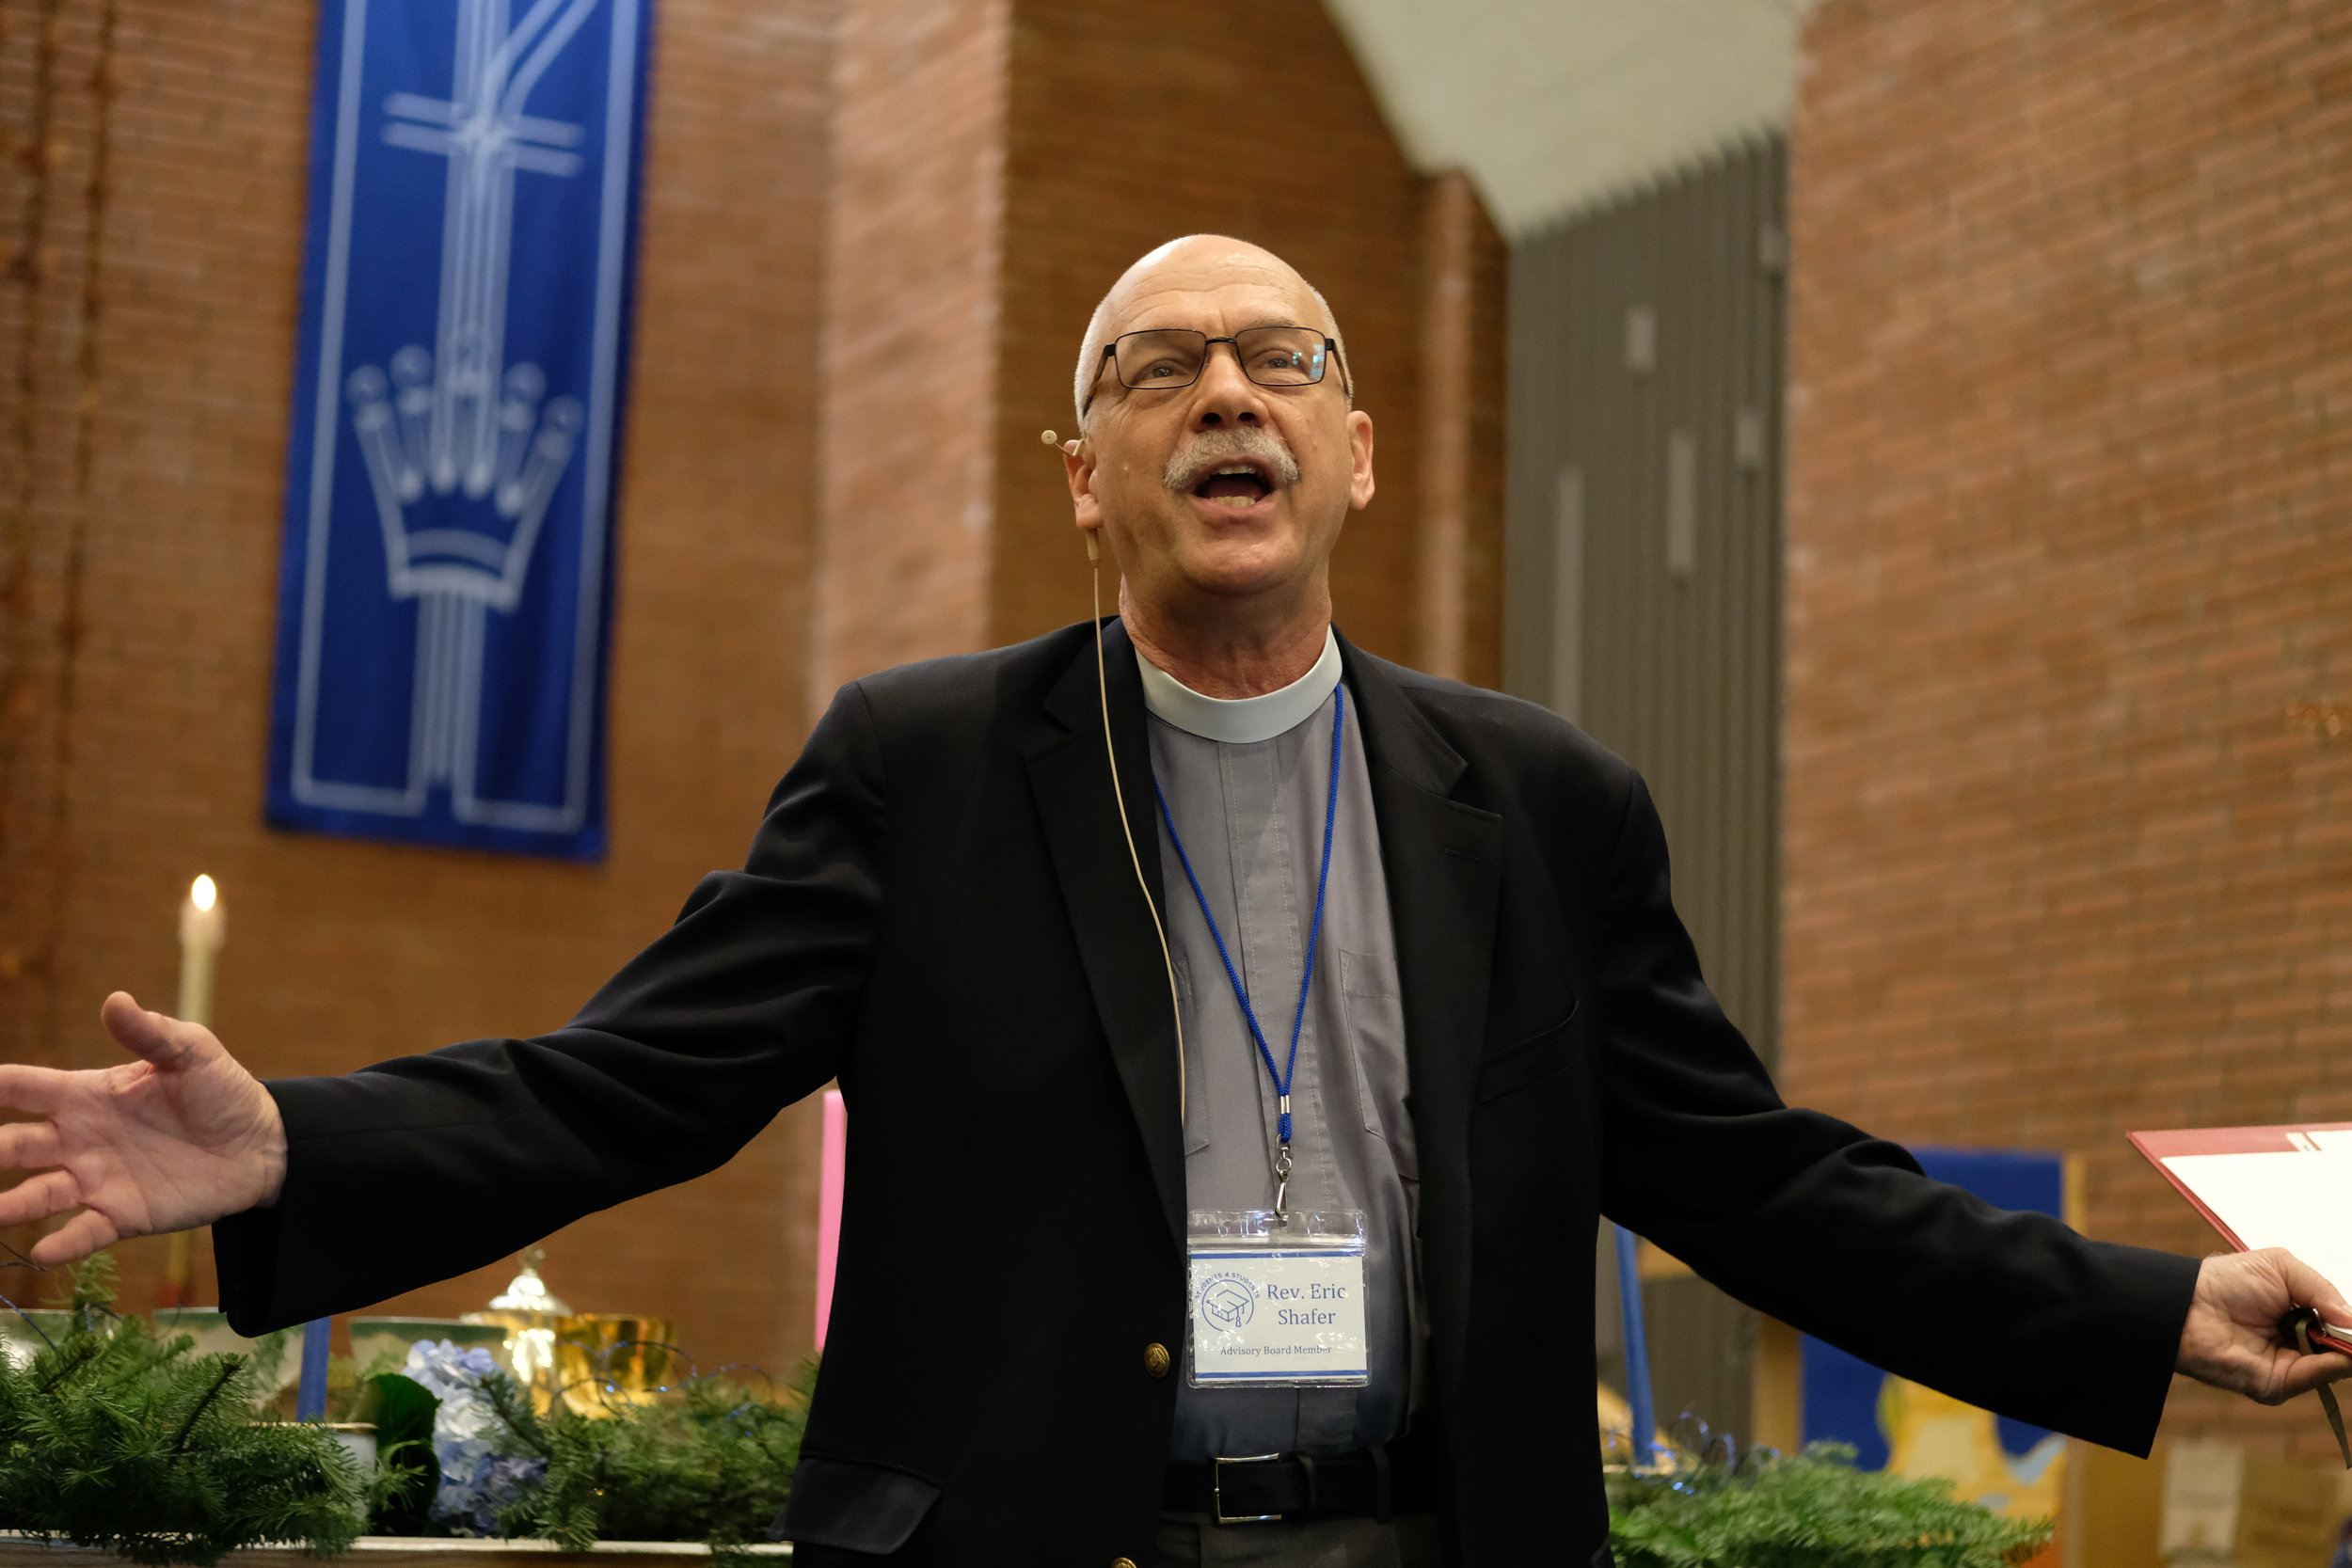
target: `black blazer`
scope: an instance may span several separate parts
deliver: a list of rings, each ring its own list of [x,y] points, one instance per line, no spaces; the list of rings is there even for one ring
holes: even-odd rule
[[[245,1334],[363,1305],[502,1256],[580,1215],[717,1167],[787,1103],[837,1077],[851,1111],[845,1212],[829,1342],[785,1526],[805,1563],[1077,1564],[1149,1561],[1176,1386],[1147,1371],[1145,1348],[1184,1336],[1184,1194],[1176,1059],[1161,957],[1120,834],[1104,750],[1090,628],[1083,623],[1015,647],[896,669],[844,688],[776,791],[743,871],[707,876],[675,925],[551,1036],[472,1042],[334,1078],[273,1082],[291,1146],[281,1200],[217,1227],[223,1304]],[[1766,1072],[1712,999],[1669,897],[1666,843],[1644,784],[1627,765],[1543,708],[1388,664],[1342,642],[1369,761],[1403,982],[1433,1375],[1426,1416],[1451,1481],[1454,1555],[1466,1565],[1585,1562],[1606,1537],[1591,1408],[1595,1222],[1606,1212],[1752,1305],[1894,1370],[2012,1416],[2144,1453],[2162,1406],[2197,1267],[2189,1259],[2081,1240],[2051,1218],[2002,1212],[1923,1177],[1901,1148],[1779,1101]],[[1108,694],[1134,839],[1157,875],[1141,691],[1127,639],[1111,626]],[[1041,1323],[1028,1306],[1038,1290],[1091,1291],[1089,1309]]]

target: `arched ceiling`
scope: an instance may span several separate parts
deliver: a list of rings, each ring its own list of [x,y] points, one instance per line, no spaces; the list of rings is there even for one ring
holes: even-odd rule
[[[1614,192],[1669,170],[1744,135],[1785,124],[1792,99],[1799,27],[1813,0],[1326,0],[1354,49],[1409,157],[1423,169],[1460,166],[1470,173],[1506,235],[1524,235]]]

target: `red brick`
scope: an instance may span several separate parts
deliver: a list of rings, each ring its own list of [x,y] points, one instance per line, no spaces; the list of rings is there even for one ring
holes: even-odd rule
[[[2144,7],[2110,0],[1909,6],[1831,0],[1809,14],[1793,139],[1784,1074],[1792,1094],[1898,1134],[2071,1149],[2091,1162],[2088,1221],[2094,1233],[2200,1252],[2216,1240],[2121,1140],[2133,1128],[2352,1116],[2352,1073],[2333,1069],[2352,1033],[2352,838],[2343,816],[2352,747],[2284,730],[2287,703],[2352,700],[2352,593],[2340,501],[2352,442],[2344,404],[2352,277],[2352,116],[2310,87],[2345,50],[2341,8]],[[2295,1424],[2185,1386],[2169,1426],[2304,1442]],[[1947,992],[1983,1006],[1920,1006]]]
[[[218,1024],[232,1048],[262,1073],[337,1071],[458,1037],[559,1025],[613,966],[665,926],[699,873],[739,862],[762,801],[803,733],[817,298],[832,0],[663,0],[649,115],[633,375],[623,478],[610,726],[611,859],[580,867],[271,832],[260,825],[284,452],[302,228],[315,7],[305,0],[121,0],[102,254],[88,265],[87,163],[54,173],[46,198],[58,270],[37,293],[0,279],[0,433],[31,425],[29,505],[21,447],[0,438],[0,579],[20,547],[36,564],[28,617],[0,612],[0,675],[38,701],[0,719],[0,1046],[8,1058],[91,1064],[114,1057],[94,1022],[100,997],[119,986],[168,1006],[175,988],[175,905],[197,870],[218,877],[232,913],[219,976]],[[576,1305],[666,1314],[698,1358],[790,1368],[811,1339],[814,1152],[808,1112],[797,1110],[721,1173],[584,1221],[549,1241],[549,1277]],[[54,81],[59,121],[79,148],[93,145],[98,0],[58,0],[65,51]],[[34,109],[32,3],[0,0],[0,123],[23,133]],[[73,525],[82,527],[82,638],[69,691],[55,653]],[[403,1299],[407,1308],[447,1313],[483,1304],[512,1268],[502,1264]],[[146,1305],[160,1243],[124,1247],[129,1305]],[[87,397],[93,460],[87,494],[73,488],[74,420]],[[0,181],[16,225],[35,192],[13,160]]]

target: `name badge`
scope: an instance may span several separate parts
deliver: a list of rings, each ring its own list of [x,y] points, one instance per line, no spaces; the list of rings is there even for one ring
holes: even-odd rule
[[[1271,1210],[1192,1213],[1189,1225],[1190,1298],[1188,1381],[1192,1386],[1360,1386],[1369,1383],[1364,1216],[1360,1211],[1327,1213],[1295,1212],[1279,1219]]]

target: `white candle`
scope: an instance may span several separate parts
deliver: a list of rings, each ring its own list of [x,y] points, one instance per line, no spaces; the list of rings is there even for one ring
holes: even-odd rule
[[[207,1025],[211,1022],[215,958],[225,942],[225,912],[215,882],[209,875],[197,876],[180,911],[179,932],[182,957],[178,1017],[183,1021]],[[164,1277],[156,1294],[159,1308],[186,1306],[192,1273],[192,1248],[187,1232],[174,1232],[167,1238]]]
[[[225,910],[213,879],[207,875],[197,877],[180,911],[179,930],[182,958],[178,1017],[186,1022],[209,1025],[211,1021],[215,958],[225,942]]]

